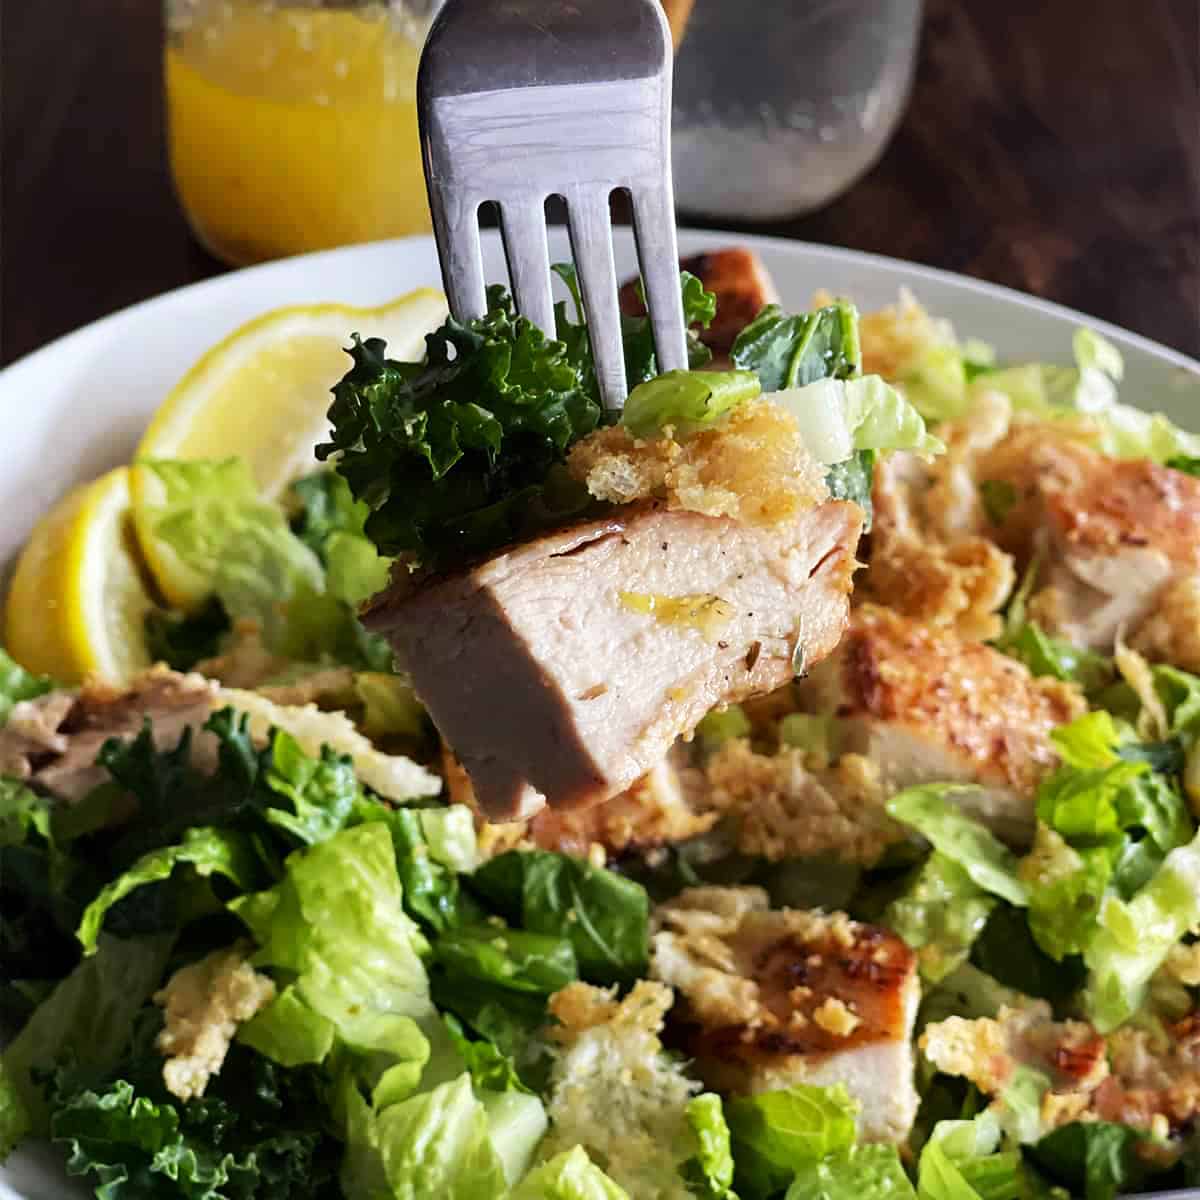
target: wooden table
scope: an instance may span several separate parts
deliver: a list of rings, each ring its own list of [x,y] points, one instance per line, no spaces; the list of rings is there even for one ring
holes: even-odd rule
[[[845,195],[817,214],[760,231],[880,252],[975,275],[1055,299],[1200,357],[1200,6],[1190,0],[1043,0],[927,0],[928,16],[912,101],[903,125],[881,162]],[[223,269],[191,240],[174,200],[164,159],[158,0],[61,0],[5,5],[3,54],[2,307],[0,358],[6,362],[94,318]]]

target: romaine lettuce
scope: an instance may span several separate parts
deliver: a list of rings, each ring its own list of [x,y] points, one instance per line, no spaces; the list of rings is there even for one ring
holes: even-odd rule
[[[731,1134],[725,1118],[721,1098],[714,1093],[706,1093],[691,1099],[686,1108],[686,1119],[697,1140],[698,1148],[696,1155],[685,1163],[682,1172],[694,1195],[703,1200],[739,1200],[732,1189],[734,1173]]]
[[[1127,902],[1109,893],[1100,906],[1098,928],[1083,954],[1090,973],[1084,1000],[1089,1017],[1101,1032],[1108,1032],[1133,1015],[1143,1002],[1149,980],[1167,956],[1172,946],[1200,921],[1200,834],[1189,843],[1170,852],[1148,883]]]
[[[726,1104],[726,1117],[732,1137],[736,1174],[736,1187],[743,1200],[758,1200],[786,1187],[795,1171],[832,1153],[848,1150],[855,1142],[857,1105],[841,1086],[826,1088],[797,1084],[787,1088],[734,1099]]]
[[[960,865],[975,884],[985,891],[1020,907],[1027,903],[1027,889],[1018,876],[1016,857],[979,822],[963,814],[950,800],[954,795],[973,790],[968,784],[929,784],[909,788],[892,797],[887,803],[887,811],[895,819],[914,828],[942,854]]]
[[[920,972],[927,981],[935,983],[966,962],[971,946],[982,931],[997,901],[974,881],[962,865],[941,853],[934,852],[916,874],[908,888],[887,907],[881,922],[900,935],[911,948],[917,950]]]
[[[731,350],[731,358],[737,368],[754,372],[759,377],[764,393],[798,388],[825,378],[850,379],[861,371],[861,353],[858,334],[858,312],[851,303],[843,301],[807,313],[785,315],[777,305],[766,306],[752,322],[740,331]]]
[[[800,1164],[784,1200],[914,1200],[916,1193],[905,1171],[895,1145],[866,1144],[832,1153],[817,1161]]]
[[[470,886],[512,924],[536,933],[567,936],[573,945],[581,976],[591,982],[608,983],[633,980],[644,972],[648,953],[649,900],[644,888],[633,881],[579,859],[546,851],[511,851],[487,862],[470,879]]]
[[[385,1089],[390,1097],[413,1090],[431,1050],[425,1032],[437,1022],[421,957],[429,948],[417,925],[404,912],[391,837],[385,824],[373,822],[343,831],[322,843],[294,853],[287,860],[285,878],[271,890],[237,898],[229,906],[246,924],[259,946],[253,962],[286,972],[297,999],[331,1023],[340,1042],[364,1057],[369,1086]],[[279,999],[263,1011],[271,1014]]]
[[[762,391],[758,377],[750,371],[698,372],[678,370],[665,373],[638,385],[629,395],[620,421],[635,438],[652,438],[669,426],[678,439],[715,424],[734,407],[757,396]]]
[[[583,1147],[577,1146],[569,1151],[565,1151],[530,1171],[511,1193],[508,1200],[631,1200],[628,1194],[591,1161]]]
[[[14,705],[22,701],[33,699],[50,691],[56,686],[49,677],[36,675],[27,671],[12,659],[4,650],[0,648],[0,727],[7,721]]]

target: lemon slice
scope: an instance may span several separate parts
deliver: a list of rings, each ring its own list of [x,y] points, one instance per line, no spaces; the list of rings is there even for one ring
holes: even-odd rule
[[[430,289],[419,289],[375,309],[338,305],[300,306],[274,310],[245,325],[207,352],[172,390],[155,415],[136,452],[137,459],[226,459],[237,456],[248,468],[263,497],[277,499],[291,480],[318,467],[313,447],[327,439],[330,390],[351,366],[345,351],[352,333],[386,339],[389,357],[412,361],[424,355],[424,335],[444,321],[447,310],[443,295]],[[133,514],[142,556],[169,605],[190,611],[203,601],[195,579],[153,529],[162,507],[162,485],[153,472],[134,464],[131,475]]]
[[[144,616],[155,605],[141,573],[130,517],[129,470],[121,467],[95,481],[75,488],[39,521],[19,558],[5,607],[5,643],[12,656],[28,669],[70,684],[90,677],[111,684],[121,684],[151,664],[144,637]]]
[[[344,351],[352,333],[386,339],[389,358],[414,360],[423,355],[423,336],[443,321],[447,311],[443,296],[432,289],[419,289],[377,308],[361,308],[332,304],[277,309],[247,323],[206,353],[177,384],[154,416],[137,450],[137,458],[222,459],[237,455],[247,464],[263,496],[277,498],[292,479],[317,467],[312,449],[327,437],[330,390],[347,372],[351,362]],[[135,504],[139,484],[134,478]]]

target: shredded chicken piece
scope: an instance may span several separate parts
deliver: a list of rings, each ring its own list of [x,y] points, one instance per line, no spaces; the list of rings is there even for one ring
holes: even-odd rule
[[[842,861],[869,865],[877,862],[888,845],[904,838],[904,830],[885,813],[886,795],[877,769],[867,758],[856,754],[843,755],[834,767],[816,772],[807,769],[805,752],[787,747],[771,755],[756,753],[744,739],[733,739],[723,744],[704,768],[709,789],[704,801],[720,812],[737,818],[737,847],[743,854],[763,856],[771,861],[832,855]]]
[[[662,436],[646,440],[634,438],[624,426],[612,426],[594,432],[571,448],[567,468],[597,499],[622,504],[649,498],[665,500],[669,508],[732,518],[749,525],[778,525],[829,499],[822,466],[809,454],[794,416],[766,398],[741,403],[722,421],[679,442],[665,429]]]
[[[275,997],[275,985],[270,979],[254,970],[247,960],[248,945],[239,945],[212,954],[175,972],[164,987],[153,996],[154,1002],[164,1009],[164,1027],[156,1039],[156,1047],[168,1058],[162,1071],[167,1090],[184,1101],[203,1095],[210,1079],[220,1071],[238,1025],[249,1020]]]

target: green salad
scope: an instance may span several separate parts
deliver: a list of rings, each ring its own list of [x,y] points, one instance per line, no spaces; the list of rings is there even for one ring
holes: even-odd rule
[[[767,399],[794,420],[829,495],[875,511],[841,667],[796,663],[797,680],[772,696],[714,710],[649,780],[595,813],[497,826],[483,819],[385,641],[359,623],[359,606],[401,576],[444,570],[606,507],[566,467],[572,449],[605,426],[577,293],[549,340],[492,288],[486,317],[437,329],[421,363],[391,361],[379,339],[354,337],[314,469],[279,502],[262,498],[240,462],[148,461],[156,498],[140,530],[203,603],[152,611],[145,632],[160,667],[120,688],[65,688],[0,654],[0,1159],[27,1142],[51,1141],[70,1174],[104,1200],[685,1200],[1021,1200],[1200,1186],[1200,664],[1186,647],[1188,575],[1167,575],[1111,637],[1085,622],[1117,586],[1093,572],[1084,610],[1056,570],[1083,552],[1046,533],[1097,464],[1116,495],[1128,471],[1200,526],[1200,439],[1117,400],[1121,356],[1095,333],[1076,337],[1074,366],[1002,363],[911,303],[863,318],[844,300],[793,315],[766,307],[714,370],[703,337],[719,299],[684,273],[692,370],[659,375],[647,319],[623,318],[630,400],[619,421],[638,446],[716,435],[742,406]],[[1016,466],[1022,438],[1062,455],[1031,477]],[[919,771],[894,767],[899,737],[939,752]],[[1119,519],[1149,524],[1129,546],[1155,548],[1154,510],[1131,507]],[[1065,462],[1075,474],[1054,496],[1038,492]],[[877,577],[933,581],[921,589],[870,583]]]

